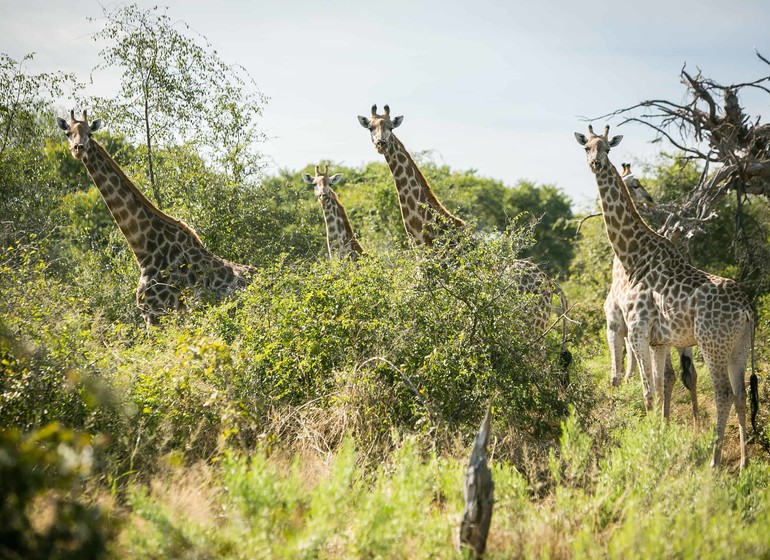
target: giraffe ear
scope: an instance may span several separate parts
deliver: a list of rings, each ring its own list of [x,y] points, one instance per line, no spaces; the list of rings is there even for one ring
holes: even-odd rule
[[[330,177],[329,180],[330,185],[335,185],[339,183],[340,183],[343,178],[343,176],[341,173],[337,173]]]
[[[314,184],[314,180],[313,179],[309,174],[305,173],[303,173],[302,176],[303,181],[308,185],[312,185]]]
[[[367,118],[359,115],[357,118],[362,127],[367,128],[369,128],[370,122],[371,121]]]
[[[585,135],[581,133],[575,132],[574,134],[577,141],[581,146],[585,146],[587,142],[587,139]]]
[[[611,148],[617,146],[621,141],[623,137],[623,135],[616,135],[618,136],[614,136],[609,142],[609,145]]]
[[[68,131],[69,129],[69,125],[63,118],[57,117],[56,120],[58,127],[64,131]]]
[[[402,116],[396,116],[392,121],[393,128],[399,127],[402,122],[404,117]]]
[[[102,126],[102,120],[100,119],[96,119],[91,123],[90,128],[92,132],[99,130]]]

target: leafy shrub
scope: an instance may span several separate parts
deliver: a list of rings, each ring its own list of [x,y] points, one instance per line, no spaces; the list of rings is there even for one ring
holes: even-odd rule
[[[445,254],[417,249],[404,253],[378,253],[355,263],[341,262],[282,265],[260,271],[248,291],[231,304],[215,308],[201,319],[201,328],[230,344],[233,374],[214,382],[258,418],[276,407],[298,407],[313,402],[317,407],[351,406],[349,417],[361,419],[380,430],[371,437],[385,437],[392,427],[411,428],[417,426],[446,433],[477,424],[484,404],[491,400],[508,423],[535,435],[553,432],[567,409],[560,375],[551,367],[553,341],[526,327],[530,301],[510,287],[515,279],[505,272],[522,240],[510,235],[483,244],[467,241],[469,247]]]
[[[76,489],[90,473],[93,454],[91,438],[87,435],[62,428],[59,424],[53,423],[23,436],[17,429],[0,430],[0,546],[0,557],[7,558],[48,559],[93,559],[105,557],[109,527],[100,510],[83,502]]]

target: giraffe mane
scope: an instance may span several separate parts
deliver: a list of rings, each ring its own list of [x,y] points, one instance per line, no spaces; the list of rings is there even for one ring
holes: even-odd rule
[[[186,232],[191,235],[194,240],[202,246],[202,242],[195,231],[183,221],[172,217],[162,211],[149,201],[146,197],[126,175],[114,160],[99,143],[91,138],[91,144],[109,164],[112,169],[128,187],[141,203],[154,215],[169,224],[179,227]]]
[[[400,149],[406,156],[409,162],[415,170],[417,180],[425,190],[426,196],[432,207],[444,217],[451,220],[457,227],[465,227],[465,222],[448,211],[438,199],[428,183],[421,170],[416,164],[411,156],[399,139],[392,133],[391,138],[396,142]]]
[[[622,193],[630,204],[630,210],[633,218],[645,228],[650,233],[654,234],[655,236],[662,237],[650,227],[641,216],[638,211],[635,203],[628,187],[615,166],[608,161],[612,169],[612,174]]]

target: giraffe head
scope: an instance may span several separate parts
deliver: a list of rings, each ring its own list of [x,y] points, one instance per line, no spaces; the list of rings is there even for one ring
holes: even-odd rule
[[[620,135],[608,139],[609,126],[605,126],[603,135],[598,135],[594,133],[591,125],[588,126],[589,136],[587,137],[580,133],[574,133],[577,141],[580,145],[585,147],[588,162],[590,168],[595,175],[611,165],[608,158],[608,154],[610,149],[618,145],[624,136]]]
[[[328,172],[328,165],[326,165],[323,173],[320,173],[319,166],[315,166],[315,177],[311,177],[308,173],[302,173],[302,178],[307,185],[314,187],[315,195],[320,202],[323,202],[323,199],[331,197],[331,186],[338,184],[343,178],[342,174],[338,173],[329,177]]]
[[[634,201],[637,205],[641,204],[642,206],[654,204],[654,200],[641,183],[634,175],[631,169],[631,165],[628,163],[621,163],[622,168],[621,177],[626,185]]]
[[[84,109],[81,121],[75,118],[74,111],[71,111],[71,118],[69,124],[63,118],[57,117],[57,124],[65,133],[68,139],[70,151],[74,158],[81,161],[87,153],[90,146],[91,133],[101,128],[102,123],[100,119],[95,119],[89,127],[86,112]]]
[[[377,114],[377,106],[373,105],[371,109],[371,119],[363,116],[358,116],[359,124],[370,131],[372,141],[378,153],[382,154],[386,152],[390,142],[392,134],[392,130],[400,125],[403,120],[403,116],[398,116],[391,119],[389,105],[384,105],[384,114],[380,115]]]

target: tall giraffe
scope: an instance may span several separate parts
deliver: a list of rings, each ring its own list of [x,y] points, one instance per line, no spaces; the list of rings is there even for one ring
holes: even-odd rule
[[[391,119],[389,105],[384,105],[384,114],[378,116],[376,104],[371,107],[371,118],[357,116],[361,126],[370,130],[372,141],[377,151],[384,156],[392,174],[397,192],[402,218],[407,233],[417,245],[423,244],[431,246],[438,233],[437,228],[450,224],[461,229],[465,226],[465,222],[452,214],[444,207],[433,192],[423,174],[398,138],[391,132],[403,122],[403,115]]]
[[[463,229],[467,226],[464,221],[450,213],[440,202],[411,156],[392,131],[402,123],[403,115],[391,119],[389,106],[385,104],[383,115],[377,114],[377,105],[372,105],[370,118],[358,116],[359,124],[370,131],[372,141],[378,153],[383,155],[391,171],[397,192],[402,218],[406,232],[415,244],[431,246],[443,227]],[[547,329],[553,295],[559,295],[562,309],[562,336],[560,362],[565,368],[571,360],[571,355],[566,348],[567,326],[567,302],[562,288],[535,264],[524,260],[516,260],[509,271],[516,276],[517,289],[522,293],[532,295],[535,302],[534,325],[541,333]]]
[[[314,187],[316,197],[323,211],[327,236],[327,247],[330,258],[344,258],[349,257],[355,260],[365,252],[357,240],[349,221],[345,210],[331,186],[338,184],[343,178],[342,174],[337,173],[329,178],[328,171],[328,164],[322,174],[319,170],[319,166],[315,166],[315,178],[306,173],[302,173],[302,178],[307,185]]]
[[[651,290],[632,286],[628,276],[618,257],[613,256],[612,283],[604,304],[606,323],[606,333],[611,359],[611,385],[616,386],[620,385],[623,356],[623,347],[625,342],[627,365],[625,375],[626,382],[637,369],[637,361],[628,337],[627,317],[633,316],[637,322],[644,323],[638,328],[647,328],[646,323],[656,320],[656,316],[646,314],[644,310],[654,308],[653,296]],[[697,390],[697,375],[692,358],[692,347],[677,348],[680,358],[680,364],[682,371],[681,378],[684,385],[689,390],[694,418],[698,419]],[[631,172],[629,164],[623,163],[621,176],[634,202],[646,206],[654,204],[653,199]],[[669,350],[665,354],[665,359],[663,375],[673,377],[674,373]],[[668,417],[670,410],[666,405],[670,400],[670,393],[664,396],[664,416]],[[673,390],[673,383],[663,383],[668,392]],[[652,404],[647,398],[644,403],[649,410]]]
[[[249,274],[256,270],[251,267],[226,261],[206,250],[196,233],[182,221],[175,219],[156,208],[127,177],[102,146],[92,139],[92,133],[101,128],[101,119],[96,119],[89,124],[85,110],[81,120],[77,120],[72,110],[70,122],[57,117],[57,124],[66,134],[72,156],[83,163],[134,254],[140,269],[140,276],[136,294],[136,302],[146,323],[152,324],[169,311],[183,307],[182,291],[190,287],[194,293],[222,296],[249,284]]]
[[[647,323],[647,330],[637,328],[637,317],[629,317],[629,336],[643,376],[649,385],[652,371],[663,372],[665,347],[698,345],[703,355],[711,377],[716,403],[716,434],[711,465],[718,466],[721,461],[721,451],[727,419],[734,401],[738,418],[742,468],[748,465],[746,442],[746,397],[745,384],[746,362],[751,351],[753,368],[753,344],[755,317],[748,298],[735,281],[706,273],[690,265],[669,240],[651,230],[640,216],[622,179],[608,157],[610,149],[620,143],[622,136],[608,138],[609,126],[598,136],[589,125],[589,137],[575,132],[578,143],[585,148],[588,163],[597,183],[607,235],[615,253],[629,277],[631,284],[652,291],[651,306],[638,311],[656,315],[656,320]],[[756,374],[753,370],[750,378],[752,424],[756,415],[758,396]],[[659,375],[655,382],[657,395],[663,396],[663,381]],[[649,393],[645,386],[645,399]]]

